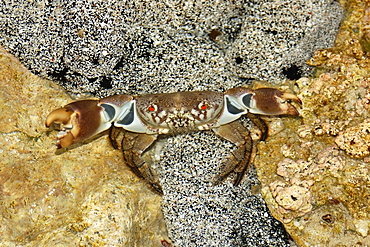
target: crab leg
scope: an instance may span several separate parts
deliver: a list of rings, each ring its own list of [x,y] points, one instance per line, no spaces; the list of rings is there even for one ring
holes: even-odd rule
[[[281,115],[285,114],[299,116],[297,109],[289,101],[301,102],[298,97],[292,94],[283,92],[272,88],[263,88],[252,90],[245,87],[238,87],[227,90],[225,94],[225,105],[223,113],[218,121],[218,128],[212,129],[216,134],[235,144],[237,148],[230,157],[225,160],[221,174],[216,179],[216,184],[222,182],[230,173],[235,172],[237,175],[233,185],[238,185],[247,171],[255,153],[255,145],[248,130],[239,123],[234,121],[242,115],[246,114],[261,131],[261,136],[260,140],[265,140],[267,136],[268,128],[265,122],[258,115]]]
[[[267,124],[263,121],[259,115],[250,113],[247,113],[247,116],[253,123],[261,132],[261,137],[260,135],[259,141],[265,141],[267,137],[268,132],[268,128]]]
[[[159,194],[163,194],[156,171],[152,168],[153,161],[148,159],[144,159],[143,155],[152,145],[157,139],[158,134],[146,135],[148,134],[136,133],[127,131],[122,128],[113,127],[110,132],[109,137],[112,144],[114,148],[122,150],[125,162],[134,174],[143,179]]]
[[[237,150],[233,151],[232,155],[225,159],[223,163],[223,167],[220,175],[215,178],[215,184],[218,184],[225,180],[232,172],[236,172],[236,177],[234,181],[234,186],[238,186],[244,176],[250,165],[251,158],[254,154],[254,144],[248,129],[244,127],[241,123],[235,121],[229,124],[223,125],[213,130],[217,135],[231,142],[237,146]]]
[[[57,136],[57,148],[63,148],[69,146],[75,143],[81,142],[102,132],[110,128],[113,122],[116,121],[127,122],[131,117],[129,110],[133,101],[133,97],[126,95],[116,95],[97,100],[96,99],[77,101],[69,104],[62,108],[55,110],[48,115],[45,125],[48,127],[54,123],[60,125],[60,131]]]

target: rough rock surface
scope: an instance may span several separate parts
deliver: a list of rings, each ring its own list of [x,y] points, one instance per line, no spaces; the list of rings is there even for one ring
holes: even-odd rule
[[[81,246],[159,246],[162,241],[171,242],[167,235],[161,211],[160,197],[151,191],[145,183],[133,175],[123,163],[120,152],[112,149],[104,137],[62,153],[55,153],[55,133],[46,129],[43,124],[48,113],[53,109],[65,104],[71,100],[60,87],[49,81],[42,80],[28,72],[15,58],[1,50],[0,56],[1,96],[0,160],[1,200],[0,208],[1,232],[0,244],[6,246]],[[244,246],[250,244],[254,246],[261,242],[266,245],[289,246],[280,224],[269,215],[260,195],[253,195],[252,188],[257,182],[255,175],[241,186],[236,188],[229,183],[213,187],[210,182],[217,171],[215,167],[226,153],[220,156],[217,152],[208,153],[218,145],[218,149],[231,147],[228,143],[217,144],[218,140],[214,135],[199,133],[197,145],[193,144],[194,136],[171,137],[167,145],[174,146],[161,158],[172,157],[176,160],[189,159],[188,151],[193,153],[191,162],[176,163],[175,161],[164,163],[167,167],[158,168],[163,171],[164,196],[163,205],[171,237],[178,246],[191,246],[203,241],[204,245]],[[189,234],[181,234],[180,230],[199,233],[189,240]],[[209,222],[213,222],[210,228]]]
[[[50,110],[65,104],[71,100],[61,88],[51,81],[43,80],[32,74],[20,64],[18,60],[0,48],[0,201],[0,246],[102,246],[110,244],[110,246],[159,246],[162,240],[169,240],[167,234],[160,205],[161,198],[149,190],[144,182],[134,176],[122,162],[120,153],[112,149],[104,138],[88,144],[83,148],[57,155],[52,135],[44,126],[44,120]]]
[[[69,92],[79,93],[90,92],[100,95],[120,93],[139,94],[145,92],[162,92],[205,89],[221,90],[246,83],[243,79],[268,79],[277,82],[287,73],[291,79],[308,72],[304,62],[315,49],[326,47],[331,44],[342,13],[337,1],[265,1],[231,2],[221,1],[202,3],[197,2],[147,1],[105,2],[20,2],[5,1],[1,8],[0,41],[7,49],[18,56],[32,71],[46,77],[58,79]],[[25,102],[29,102],[36,113],[32,113],[29,105],[21,103],[20,114],[13,114],[15,107],[7,107],[4,119],[14,124],[15,128],[5,131],[4,142],[17,143],[22,151],[32,156],[15,164],[14,157],[18,158],[18,147],[4,145],[3,159],[11,162],[2,164],[8,190],[4,190],[4,213],[16,208],[15,214],[4,214],[4,244],[22,243],[48,246],[52,243],[89,245],[121,244],[131,246],[139,240],[151,242],[155,247],[161,239],[168,239],[159,220],[159,199],[120,164],[120,153],[110,149],[104,138],[55,157],[51,143],[54,133],[47,137],[40,128],[42,121],[50,110],[64,105],[67,100],[65,95],[58,100],[55,92],[41,91],[41,85],[36,95],[26,92]],[[288,241],[280,225],[268,213],[258,192],[258,186],[253,171],[240,187],[234,188],[229,182],[213,187],[211,182],[222,159],[232,151],[232,146],[209,133],[203,132],[169,138],[164,147],[158,167],[165,194],[162,202],[169,234],[176,246],[289,246]],[[299,120],[282,118],[271,122],[275,134]],[[307,207],[303,209],[298,204],[291,206],[290,210],[297,209],[299,216],[310,210],[310,198],[303,197],[298,201]],[[292,191],[298,195],[308,189],[309,185],[297,185],[293,190],[284,185],[274,184],[281,191]],[[7,135],[22,133],[39,125],[37,134],[11,138]],[[60,210],[57,197],[61,196],[63,202],[70,202],[71,206]],[[5,100],[6,105],[18,105],[21,99]],[[28,197],[20,185],[12,185],[20,180],[28,191],[32,196]],[[40,93],[50,98],[40,104]],[[283,205],[289,205],[287,198],[279,196]],[[15,84],[18,92],[22,91],[22,84]],[[21,119],[26,127],[19,131]],[[45,151],[39,157],[38,150],[45,147]],[[135,218],[142,213],[144,222]],[[139,194],[133,198],[126,198],[128,194]],[[359,221],[357,225],[363,228],[365,222]],[[26,101],[31,95],[36,101]],[[48,162],[38,164],[45,157]],[[8,86],[2,83],[5,93]],[[54,167],[57,158],[60,163]],[[140,234],[131,239],[132,234]]]
[[[281,118],[286,128],[259,146],[259,154],[255,161],[259,178],[261,182],[263,195],[273,215],[282,222],[297,244],[301,246],[370,246],[370,167],[369,163],[370,137],[369,125],[370,93],[370,52],[366,49],[369,45],[370,9],[370,1],[346,1],[347,15],[341,26],[334,48],[317,51],[309,63],[317,67],[314,78],[302,78],[295,83],[303,104],[300,112],[302,117],[295,120]]]
[[[235,85],[239,78],[247,79],[254,78],[278,82],[288,74],[291,78],[299,77],[300,73],[307,74],[309,68],[305,63],[316,49],[332,46],[342,15],[342,11],[337,1],[325,0],[273,1],[269,0],[237,1],[141,1],[134,0],[122,1],[44,1],[32,2],[23,0],[14,2],[5,0],[0,9],[0,43],[16,56],[34,72],[46,78],[59,80],[66,89],[75,93],[93,93],[99,96],[120,92],[134,94],[210,88],[214,90],[226,89]]]

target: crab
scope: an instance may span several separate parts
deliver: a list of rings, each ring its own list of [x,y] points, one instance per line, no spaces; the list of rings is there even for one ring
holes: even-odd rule
[[[114,148],[121,149],[126,163],[136,175],[146,180],[157,192],[162,193],[156,173],[148,159],[144,155],[161,135],[173,135],[187,133],[195,131],[211,130],[218,136],[227,140],[236,145],[236,148],[229,157],[224,160],[220,174],[215,179],[214,183],[217,184],[223,181],[232,173],[236,174],[234,185],[239,185],[252,161],[255,145],[248,129],[236,120],[246,114],[261,131],[260,140],[266,140],[268,128],[266,124],[258,115],[287,115],[300,116],[297,110],[290,101],[301,103],[298,97],[293,94],[285,92],[272,88],[261,88],[252,90],[245,86],[228,89],[226,92],[204,91],[148,94],[139,96],[121,95],[116,95],[98,99],[91,99],[72,102],[64,107],[51,112],[46,119],[46,127],[59,125],[60,131],[57,135],[57,148],[65,148],[71,145],[82,142],[110,129],[109,137]]]

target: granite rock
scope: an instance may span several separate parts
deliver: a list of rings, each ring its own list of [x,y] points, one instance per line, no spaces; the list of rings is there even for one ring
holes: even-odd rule
[[[117,93],[137,94],[155,92],[167,92],[204,89],[223,90],[243,83],[239,80],[253,79],[266,80],[278,83],[286,77],[295,78],[309,74],[310,68],[305,63],[316,49],[330,47],[333,43],[343,12],[337,1],[328,0],[270,1],[272,0],[236,1],[118,1],[50,1],[46,2],[12,1],[6,0],[0,10],[0,43],[21,60],[31,71],[47,78],[57,80],[69,91],[75,93],[92,93],[99,96],[105,96]]]

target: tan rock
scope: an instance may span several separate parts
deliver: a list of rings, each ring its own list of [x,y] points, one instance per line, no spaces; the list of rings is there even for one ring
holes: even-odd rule
[[[102,137],[98,140],[65,152],[55,153],[55,133],[45,128],[44,121],[49,111],[62,106],[71,100],[60,87],[50,81],[43,80],[27,71],[15,58],[0,48],[0,191],[0,246],[83,246],[87,245],[100,246],[111,244],[122,246],[159,246],[162,240],[168,240],[160,205],[160,197],[148,189],[146,184],[134,176],[122,162],[121,153],[110,147],[107,137]]]
[[[282,119],[286,128],[259,145],[255,163],[262,186],[262,193],[273,215],[283,222],[288,232],[299,246],[370,246],[369,224],[370,220],[370,185],[369,146],[370,64],[370,53],[359,44],[364,32],[368,29],[370,20],[366,14],[370,9],[369,1],[346,1],[346,7],[350,10],[341,27],[335,47],[317,52],[309,62],[312,65],[317,66],[315,78],[303,78],[290,84],[296,84],[296,91],[303,103],[300,110],[301,118],[293,119]]]
[[[362,158],[370,155],[370,119],[366,119],[364,122],[354,127],[348,128],[344,131],[340,133],[338,137],[335,139],[335,143],[343,150],[349,155],[358,158]]]

